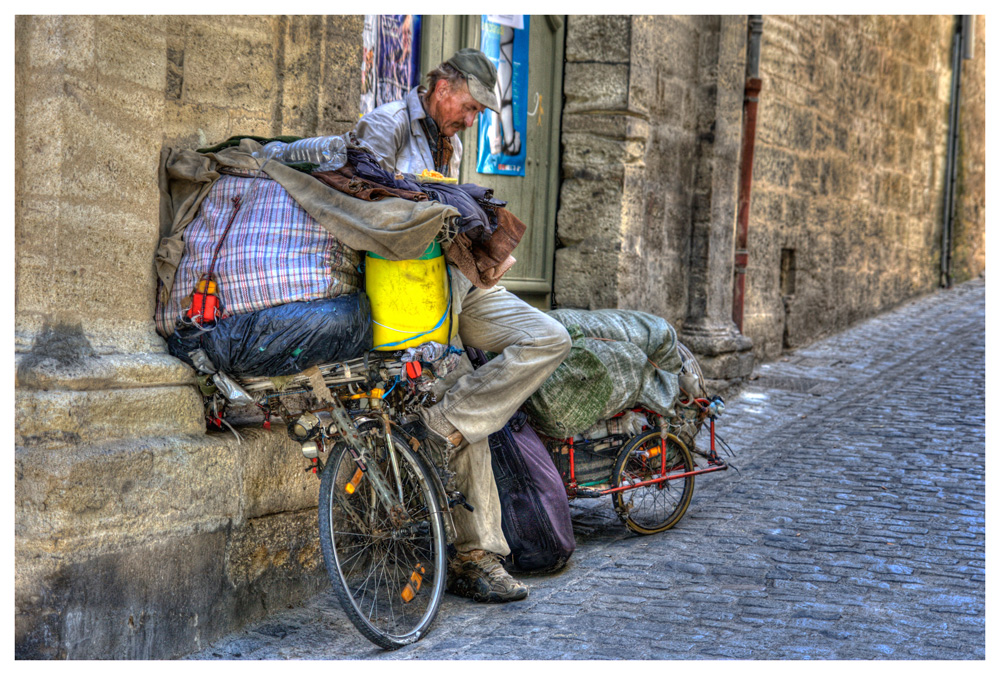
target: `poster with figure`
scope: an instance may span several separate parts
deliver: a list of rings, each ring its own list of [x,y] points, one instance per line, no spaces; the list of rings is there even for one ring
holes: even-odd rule
[[[420,15],[365,15],[363,34],[362,89],[360,111],[362,115],[385,103],[402,99],[411,88],[419,84],[420,75],[418,70],[420,23]]]
[[[501,110],[499,114],[488,109],[479,115],[478,159],[477,168],[478,173],[520,176],[525,176],[528,83],[529,75],[529,47],[530,15],[484,16],[482,17],[481,40],[481,51],[494,62],[498,73],[497,87]]]

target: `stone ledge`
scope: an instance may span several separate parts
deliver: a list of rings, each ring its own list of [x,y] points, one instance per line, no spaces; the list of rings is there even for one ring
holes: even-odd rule
[[[115,389],[180,385],[195,385],[195,371],[181,361],[167,354],[152,353],[95,355],[79,358],[66,358],[59,355],[29,353],[15,353],[15,388],[23,390],[67,390],[71,391]]]
[[[24,447],[71,447],[81,444],[103,443],[117,439],[140,438],[200,433],[204,431],[202,399],[195,388],[170,386],[90,391],[55,391],[15,390],[15,444]]]

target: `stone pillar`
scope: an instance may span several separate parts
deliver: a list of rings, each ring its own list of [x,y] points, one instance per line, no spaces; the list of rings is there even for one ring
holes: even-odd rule
[[[565,99],[562,124],[563,166],[557,231],[562,247],[557,250],[554,286],[555,300],[559,305],[592,309],[620,306],[622,244],[628,221],[630,174],[642,170],[648,129],[648,116],[632,107],[630,96],[631,16],[569,16],[567,27],[566,62],[563,87]]]
[[[746,17],[572,16],[567,27],[563,122],[563,182],[556,230],[561,246],[556,255],[555,298],[559,305],[593,309],[618,307],[652,312],[682,327],[681,339],[699,356],[707,378],[730,381],[748,375],[752,366],[749,340],[738,333],[731,319],[733,264],[745,61]]]
[[[707,33],[701,44],[699,75],[702,92],[699,102],[698,128],[699,148],[695,181],[691,237],[687,315],[679,337],[697,356],[707,379],[731,381],[749,375],[753,366],[750,340],[739,332],[732,318],[734,251],[745,73],[746,16],[723,16],[710,18],[718,24],[717,33]]]

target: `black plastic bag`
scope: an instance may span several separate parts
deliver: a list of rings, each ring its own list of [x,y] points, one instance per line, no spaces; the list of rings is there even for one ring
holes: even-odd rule
[[[328,299],[291,303],[222,319],[211,331],[202,332],[192,326],[180,326],[167,340],[170,353],[191,365],[190,352],[200,348],[206,352],[215,367],[233,377],[289,375],[300,372],[314,365],[359,357],[372,347],[370,306],[366,294],[361,292]]]

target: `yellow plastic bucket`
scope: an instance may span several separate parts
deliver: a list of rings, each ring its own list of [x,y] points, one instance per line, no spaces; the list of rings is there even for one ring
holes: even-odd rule
[[[371,306],[374,349],[382,351],[395,351],[433,341],[448,344],[450,340],[448,333],[450,327],[454,336],[455,331],[449,318],[449,284],[445,259],[437,242],[433,242],[421,258],[414,260],[391,261],[369,252],[366,257],[365,270],[366,290]]]

